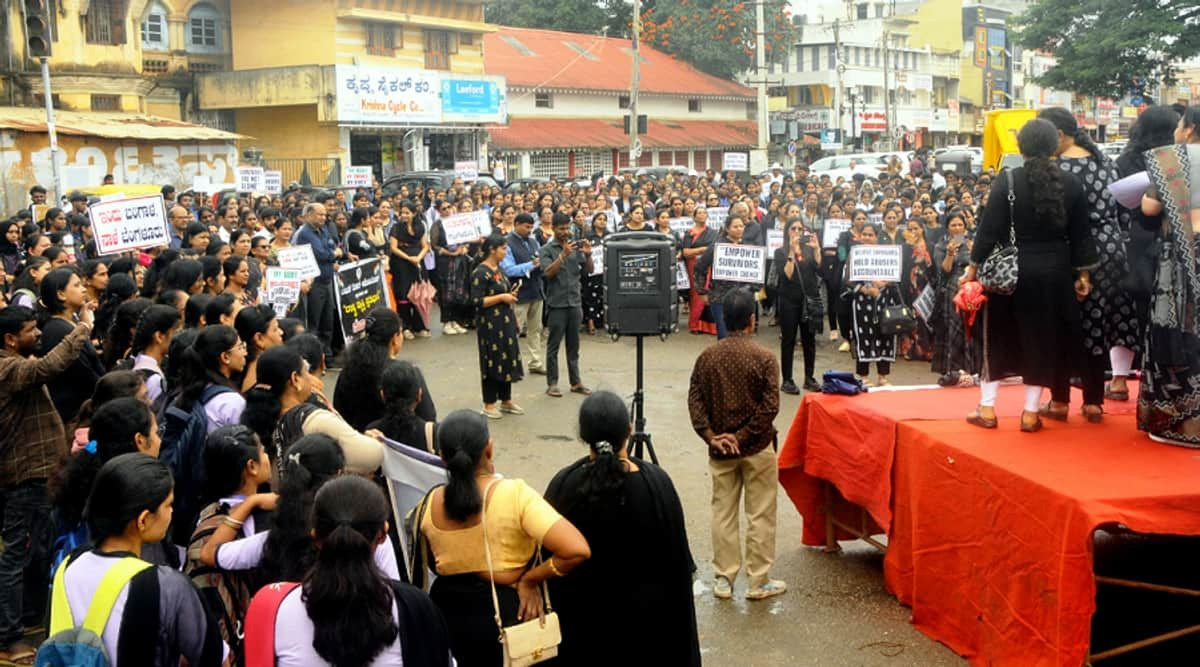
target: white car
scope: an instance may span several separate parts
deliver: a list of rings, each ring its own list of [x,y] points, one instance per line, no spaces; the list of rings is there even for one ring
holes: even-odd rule
[[[886,171],[886,159],[880,156],[884,154],[848,154],[822,158],[812,163],[809,167],[810,175],[816,177],[829,176],[830,180],[835,183],[840,179],[849,180],[856,174],[861,174],[867,178],[876,179]]]

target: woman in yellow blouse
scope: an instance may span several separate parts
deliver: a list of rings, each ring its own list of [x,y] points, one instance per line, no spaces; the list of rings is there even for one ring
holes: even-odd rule
[[[505,627],[543,615],[542,582],[565,575],[591,556],[584,536],[523,480],[507,480],[495,474],[492,443],[485,418],[476,411],[460,410],[451,413],[439,427],[438,444],[448,470],[448,483],[432,492],[420,517],[421,532],[430,547],[437,577],[429,593],[444,615],[451,634],[453,653],[460,667],[497,666],[503,662],[491,594],[492,581],[496,586],[501,616]],[[481,518],[485,515],[492,567],[487,562]],[[533,559],[540,544],[550,556],[534,567]]]

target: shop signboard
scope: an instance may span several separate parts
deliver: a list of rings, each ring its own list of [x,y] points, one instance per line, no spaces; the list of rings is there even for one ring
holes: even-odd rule
[[[444,122],[456,121],[461,122],[489,122],[504,123],[507,115],[506,84],[504,77],[477,75],[459,75],[445,73],[441,74],[441,117]]]
[[[338,118],[339,123],[361,123],[386,124],[423,122],[436,123],[441,121],[441,87],[440,73],[435,70],[407,69],[375,66],[335,65]]]

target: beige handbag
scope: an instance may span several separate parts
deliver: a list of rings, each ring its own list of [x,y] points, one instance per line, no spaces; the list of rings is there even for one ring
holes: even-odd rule
[[[562,638],[558,617],[552,610],[546,583],[541,583],[545,606],[544,627],[540,619],[534,619],[505,628],[502,624],[496,588],[494,581],[494,571],[486,524],[486,508],[492,486],[502,480],[493,480],[485,490],[481,519],[496,623],[499,629],[499,640],[503,649],[503,667],[527,667],[556,657]],[[541,562],[541,544],[537,548],[537,563]]]

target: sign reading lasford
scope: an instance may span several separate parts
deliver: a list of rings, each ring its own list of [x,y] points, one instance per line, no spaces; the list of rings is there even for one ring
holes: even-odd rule
[[[506,87],[504,77],[477,75],[463,75],[437,71],[370,66],[336,65],[336,69],[338,122],[385,124],[458,122],[504,122],[507,112]]]

